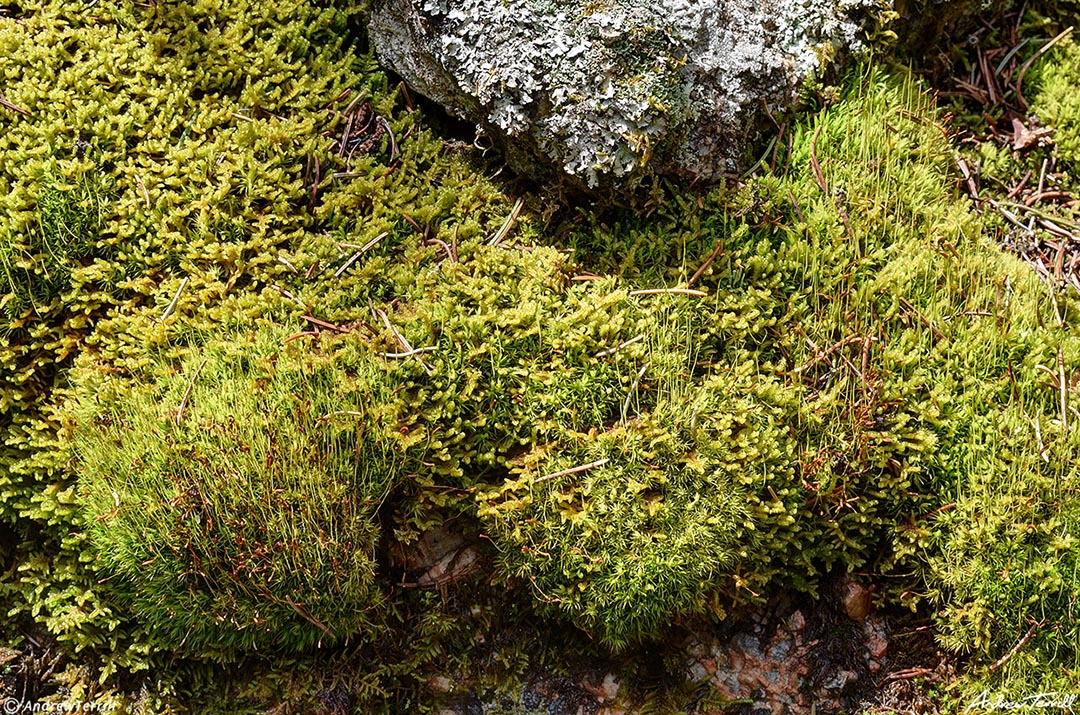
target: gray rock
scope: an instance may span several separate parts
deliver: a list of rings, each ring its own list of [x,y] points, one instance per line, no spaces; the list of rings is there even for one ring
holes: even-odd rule
[[[518,171],[543,176],[558,170],[589,185],[618,184],[648,168],[658,173],[710,180],[736,170],[750,140],[797,97],[800,86],[839,51],[859,51],[859,17],[881,12],[881,0],[375,0],[368,30],[381,60],[418,90],[457,115],[477,123],[505,149],[508,162]]]

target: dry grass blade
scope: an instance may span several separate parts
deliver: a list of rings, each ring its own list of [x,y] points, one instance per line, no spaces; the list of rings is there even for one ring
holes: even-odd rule
[[[415,355],[428,349],[415,350],[405,337],[395,328],[384,311],[372,308],[373,312],[379,317],[387,329],[395,338],[404,350],[408,357],[416,357],[429,375],[433,373],[434,367],[430,364]]]
[[[385,358],[407,358],[419,354],[427,352],[432,352],[438,349],[437,346],[428,346],[426,347],[416,348],[400,353],[392,353],[388,352],[378,353]]]
[[[664,289],[645,289],[632,291],[627,295],[634,296],[644,296],[653,295],[674,294],[685,295],[699,297],[706,297],[710,294],[704,291],[686,288],[668,288]]]
[[[159,320],[159,322],[163,321],[172,313],[175,308],[182,293],[188,282],[188,278],[185,276],[170,303]]]
[[[1015,85],[1017,97],[1025,109],[1029,106],[1022,94],[1022,83],[1027,71],[1036,60],[1047,52],[1056,44],[1069,35],[1073,31],[1073,26],[1070,26],[1049,41],[1044,45],[1029,58],[1024,63],[1019,69]]]
[[[331,638],[337,638],[333,631],[309,614],[301,605],[296,603],[286,596],[284,601],[303,618],[314,625]]]
[[[630,388],[622,405],[620,422],[626,423],[629,409],[632,398],[640,383],[651,363],[647,361],[641,368],[637,374]]]
[[[537,483],[549,480],[578,473],[604,465],[610,462],[610,458],[604,458],[590,463],[563,470],[542,476],[533,481]]]
[[[1066,380],[1063,355],[1059,346],[1057,354],[1058,364],[1058,383],[1062,421],[1062,429],[1067,432],[1068,428],[1068,421],[1067,417],[1068,409],[1068,384]]]
[[[518,197],[510,214],[501,227],[488,242],[487,246],[496,246],[506,237],[520,213],[524,202],[523,197]]]
[[[207,358],[204,358],[192,378],[183,396],[176,415],[175,424],[179,426],[181,423],[185,409],[188,404],[194,385],[207,362]]]
[[[828,194],[828,187],[821,167],[817,155],[817,142],[820,132],[824,125],[819,123],[813,134],[811,142],[809,157],[815,181],[823,193]]]
[[[1025,635],[1018,641],[1016,645],[1001,658],[989,667],[989,672],[992,672],[1000,668],[1019,652],[1019,651],[1035,634],[1038,628],[1042,624],[1038,623],[1033,623]]]
[[[597,352],[594,357],[599,358],[606,357],[616,353],[616,352],[645,338],[644,332],[619,344],[614,347]]]

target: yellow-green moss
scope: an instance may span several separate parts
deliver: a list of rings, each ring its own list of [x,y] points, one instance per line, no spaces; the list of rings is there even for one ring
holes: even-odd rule
[[[79,371],[73,442],[80,478],[80,500],[90,518],[86,526],[104,567],[116,575],[113,582],[162,646],[194,652],[260,648],[301,649],[363,633],[378,620],[373,614],[385,597],[375,575],[376,511],[402,474],[380,418],[389,393],[373,365],[347,372],[327,357],[285,343],[284,331],[264,329],[190,351],[182,361],[158,360],[142,371],[138,381],[109,379],[93,369]]]
[[[240,1],[143,8],[104,3],[76,11],[46,2],[0,20],[0,49],[13,67],[4,97],[32,114],[0,112],[0,269],[5,339],[0,345],[1,517],[23,538],[1,583],[6,612],[34,621],[105,669],[153,667],[169,687],[203,688],[200,666],[163,667],[181,642],[188,653],[229,657],[222,648],[310,646],[327,633],[385,633],[385,644],[355,655],[372,668],[355,685],[359,699],[411,704],[423,679],[455,652],[462,668],[476,650],[470,609],[532,615],[532,599],[549,633],[569,621],[620,647],[654,635],[674,621],[698,625],[786,586],[812,593],[826,571],[854,569],[883,586],[882,599],[938,611],[942,643],[976,655],[969,684],[1065,682],[1075,661],[1076,443],[1070,389],[1080,359],[1074,297],[1049,289],[994,244],[1000,227],[957,195],[952,148],[927,95],[908,77],[869,70],[849,78],[845,95],[818,116],[791,128],[776,170],[707,194],[658,190],[648,207],[539,227],[546,200],[533,196],[502,246],[486,246],[514,203],[459,152],[434,138],[365,55],[346,45],[351,15],[293,0],[268,8]],[[385,429],[369,473],[335,460],[319,477],[340,491],[344,473],[363,476],[362,490],[336,493],[364,518],[347,519],[328,501],[295,525],[264,481],[248,504],[222,470],[286,480],[297,495],[314,496],[321,482],[266,466],[268,457],[305,454],[333,412],[368,414],[377,405]],[[488,572],[434,595],[400,592],[396,556],[434,524],[482,534]],[[291,574],[268,581],[251,569],[227,575],[243,530],[221,531],[246,508],[252,521],[296,536],[313,564],[335,563],[320,524],[353,532],[348,588],[296,563],[287,548],[258,556]],[[391,160],[389,141],[347,167],[331,146],[345,105],[359,95],[389,120],[402,152]],[[297,662],[280,661],[249,692],[315,689],[281,674]],[[1026,634],[1030,619],[1041,624],[1032,640],[1000,670],[984,670]],[[118,426],[93,421],[107,413],[147,427],[128,440]],[[689,294],[635,294],[640,289],[684,288],[716,249]],[[210,454],[205,471],[161,455]],[[141,538],[136,504],[148,512],[157,540]],[[194,555],[217,565],[189,585]],[[95,406],[98,385],[130,388]],[[181,425],[169,421],[190,384],[192,389]],[[190,483],[221,500],[189,502]],[[67,367],[82,355],[74,391]],[[188,490],[165,483],[178,468]],[[255,374],[274,400],[259,402]],[[246,417],[233,426],[223,402]],[[74,443],[60,425],[75,416]],[[134,453],[158,455],[149,469]],[[95,429],[116,447],[97,446]]]
[[[1058,156],[1072,167],[1080,166],[1080,101],[1076,90],[1080,69],[1080,47],[1074,41],[1066,40],[1052,50],[1048,58],[1041,63],[1031,84],[1036,88],[1030,109],[1046,125],[1055,129],[1052,138]]]

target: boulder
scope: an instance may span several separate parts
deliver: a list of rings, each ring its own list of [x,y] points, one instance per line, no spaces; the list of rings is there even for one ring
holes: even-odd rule
[[[517,171],[546,179],[562,173],[590,186],[621,184],[647,171],[690,179],[715,180],[741,168],[749,142],[773,125],[773,119],[797,99],[801,85],[839,54],[859,52],[861,23],[883,12],[877,0],[374,0],[369,33],[381,60],[417,90],[458,116],[478,124],[505,152],[508,163]]]

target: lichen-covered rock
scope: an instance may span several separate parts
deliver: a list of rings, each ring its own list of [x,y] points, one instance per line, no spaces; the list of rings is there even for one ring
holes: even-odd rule
[[[380,57],[418,89],[453,113],[478,123],[505,148],[510,165],[527,173],[544,175],[554,167],[592,186],[623,181],[648,166],[661,173],[708,180],[736,169],[748,143],[779,110],[791,104],[804,80],[842,50],[858,50],[859,12],[880,6],[875,0],[765,0],[755,3],[734,0],[642,2],[638,0],[463,0],[378,0],[373,9],[369,32]]]

